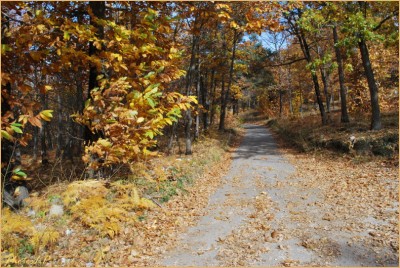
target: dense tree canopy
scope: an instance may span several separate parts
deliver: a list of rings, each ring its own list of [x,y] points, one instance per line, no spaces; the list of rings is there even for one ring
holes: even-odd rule
[[[283,187],[278,178],[287,165],[265,166],[278,158],[273,139],[262,126],[250,125],[238,158],[247,158],[231,174],[228,196],[215,220],[225,220],[225,208],[238,207],[226,214],[236,218],[238,211],[250,207],[256,212],[249,214],[248,229],[235,228],[233,234],[240,234],[236,247],[250,260],[259,249],[248,245],[260,238],[264,254],[269,250],[265,245],[271,238],[279,241],[278,249],[287,255],[286,246],[280,243],[284,233],[265,223],[274,219],[271,208],[282,206],[294,222],[292,212],[308,219],[311,214],[300,215],[290,199],[276,206],[265,191],[256,196],[242,191],[271,187],[275,194],[285,188],[291,198],[294,188],[304,202],[310,201],[302,195],[324,188],[330,190],[323,201],[304,205],[308,211],[321,211],[320,202],[334,202],[324,207],[330,209],[349,205],[343,220],[351,220],[359,214],[348,217],[354,207],[366,211],[369,221],[386,217],[387,203],[396,198],[390,180],[398,166],[398,122],[394,122],[394,112],[398,121],[399,42],[398,2],[379,1],[314,2],[288,1],[159,1],[1,1],[1,156],[2,236],[1,263],[10,266],[26,266],[35,257],[34,264],[72,266],[127,265],[144,264],[150,255],[163,253],[160,242],[174,243],[176,234],[202,213],[198,208],[206,206],[210,193],[223,184],[221,174],[228,169],[228,146],[239,143],[242,121],[257,121],[258,125],[267,125],[282,137],[282,141],[306,151],[319,146],[341,151],[340,161],[330,159],[330,153],[315,153],[302,160],[296,153],[297,179]],[[398,226],[387,232],[389,225],[377,232],[362,232],[384,245],[398,255],[398,244],[394,235]],[[366,164],[356,150],[369,157],[376,155],[393,159]],[[322,237],[318,242],[303,241],[299,247],[321,244],[331,247]],[[237,251],[224,250],[233,265]],[[182,198],[173,205],[165,204],[173,196]],[[361,115],[368,116],[368,123],[356,124]],[[231,243],[229,238],[215,237],[217,243]],[[262,177],[273,177],[273,183],[264,184]],[[285,259],[282,265],[291,266],[299,263]],[[322,220],[331,221],[333,216],[324,212]],[[40,258],[44,256],[54,258],[52,263]],[[138,258],[139,252],[148,254],[142,259]],[[160,207],[153,215],[148,210]]]
[[[33,155],[36,160],[40,150],[42,164],[49,162],[49,151],[56,150],[56,157],[73,160],[73,156],[79,155],[88,168],[88,176],[92,176],[102,168],[111,169],[117,164],[128,165],[157,154],[157,150],[170,151],[175,135],[183,131],[186,142],[186,154],[192,154],[191,143],[217,122],[221,131],[225,130],[225,119],[229,110],[235,113],[244,108],[258,108],[270,116],[296,116],[318,105],[323,125],[330,122],[330,113],[340,101],[343,123],[350,121],[348,112],[371,112],[371,129],[381,129],[380,110],[398,106],[398,3],[392,2],[243,2],[31,2],[2,2],[2,129],[2,178],[25,179],[29,176],[19,168],[21,151]],[[156,144],[162,134],[167,134],[169,141],[164,149]]]

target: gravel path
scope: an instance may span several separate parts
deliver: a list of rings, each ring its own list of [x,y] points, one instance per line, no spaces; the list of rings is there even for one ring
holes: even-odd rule
[[[276,143],[268,130],[261,126],[245,124],[246,134],[242,143],[233,155],[233,161],[229,173],[224,177],[222,186],[210,197],[206,215],[201,218],[197,225],[191,228],[180,237],[180,244],[173,250],[167,253],[161,264],[167,266],[235,266],[239,265],[286,266],[298,265],[341,266],[398,266],[398,261],[391,251],[371,252],[369,247],[352,243],[354,237],[369,236],[368,231],[355,233],[344,228],[348,223],[339,222],[328,218],[333,209],[323,203],[323,196],[317,187],[308,187],[304,179],[290,176],[296,169],[278,153]],[[363,224],[385,224],[366,218]]]

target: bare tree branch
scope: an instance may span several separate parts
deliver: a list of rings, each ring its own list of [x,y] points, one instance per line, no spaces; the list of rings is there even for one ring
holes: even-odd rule
[[[277,67],[281,66],[290,65],[296,62],[303,61],[301,60],[306,60],[306,58],[299,58],[301,59],[296,59],[289,62],[283,63],[282,64],[268,65],[268,67]]]
[[[373,31],[375,31],[379,29],[382,25],[384,23],[388,20],[397,15],[398,15],[399,11],[398,13],[398,10],[397,10],[393,12],[388,16],[381,21],[378,25],[373,28]]]

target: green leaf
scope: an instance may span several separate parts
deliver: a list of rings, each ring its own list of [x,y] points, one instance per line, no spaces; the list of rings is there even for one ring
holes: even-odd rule
[[[65,31],[64,30],[64,35],[63,36],[64,40],[69,40],[70,39],[70,35],[69,32]]]
[[[144,76],[145,79],[149,78],[156,73],[153,71],[149,72],[146,76]]]
[[[156,104],[155,103],[153,100],[154,99],[148,98],[147,97],[147,101],[149,105],[153,108],[154,108]]]
[[[21,169],[21,167],[19,166],[17,167],[12,171],[15,175],[15,173],[20,171]]]
[[[163,70],[164,72],[165,66],[161,66],[161,67],[157,69],[157,73],[161,73]]]
[[[145,135],[145,136],[150,138],[151,139],[155,138],[154,137],[154,135],[153,131],[150,131],[150,130],[146,132]]]
[[[21,130],[22,129],[16,126],[11,125],[11,127],[14,131],[15,132],[21,134],[24,132]]]
[[[129,112],[129,116],[131,117],[135,117],[137,114],[138,116],[138,114],[137,110],[132,110],[130,111]]]
[[[21,171],[16,171],[18,172],[14,172],[14,174],[24,178],[28,177],[27,176],[27,174],[25,172]]]
[[[144,96],[142,97],[146,99],[150,97],[150,96],[158,91],[158,85],[160,84],[154,84],[156,85],[152,85],[146,88],[144,92],[145,92]]]
[[[1,138],[3,138],[3,137],[10,141],[14,140],[13,139],[13,138],[9,133],[4,130],[1,130]]]
[[[1,54],[3,55],[7,52],[13,51],[12,50],[12,49],[9,45],[3,44],[1,46]]]
[[[90,105],[91,101],[91,99],[87,99],[84,104],[85,109],[86,108]]]

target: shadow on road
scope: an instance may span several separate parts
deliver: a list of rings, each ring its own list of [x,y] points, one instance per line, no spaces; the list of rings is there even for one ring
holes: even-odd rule
[[[266,128],[262,126],[253,125],[249,125],[245,124],[244,127],[247,132],[246,138],[242,141],[242,145],[237,149],[233,158],[234,159],[249,159],[249,158],[267,154],[270,155],[278,155],[276,143],[272,135],[268,132]]]

